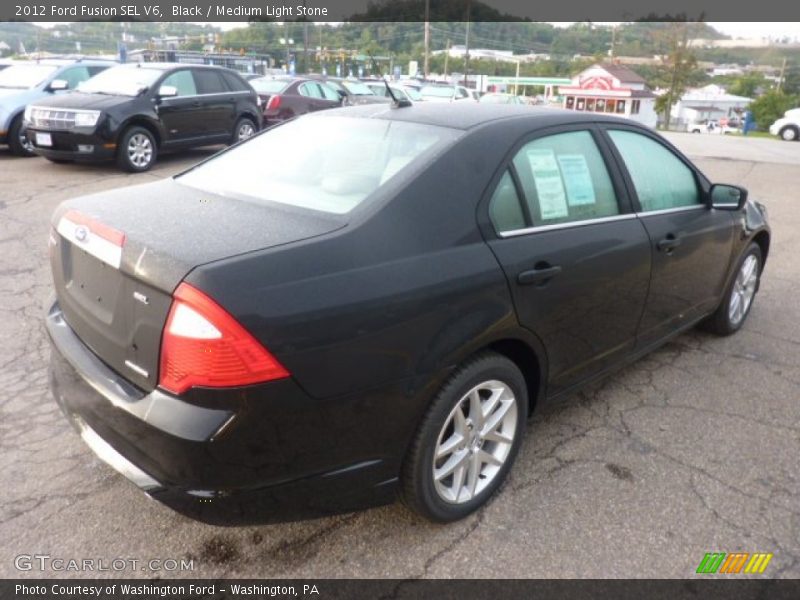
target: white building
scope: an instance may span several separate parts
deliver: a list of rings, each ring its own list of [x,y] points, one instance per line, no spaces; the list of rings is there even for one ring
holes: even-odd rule
[[[563,99],[563,107],[570,110],[607,113],[626,117],[650,127],[656,127],[657,117],[654,106],[656,97],[647,87],[644,79],[629,68],[618,64],[596,64],[577,75],[572,81],[572,86],[560,86],[559,92]]]
[[[739,116],[752,101],[751,98],[727,94],[723,88],[717,85],[711,84],[704,87],[688,90],[672,108],[671,116],[678,126],[709,119],[729,118]]]

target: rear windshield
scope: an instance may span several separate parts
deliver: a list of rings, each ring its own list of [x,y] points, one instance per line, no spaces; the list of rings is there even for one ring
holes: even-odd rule
[[[421,95],[424,96],[450,98],[454,96],[454,88],[434,86],[426,86],[421,89]]]
[[[374,95],[373,91],[363,83],[356,81],[343,81],[342,84],[351,94],[356,95]]]
[[[250,83],[255,90],[259,93],[267,93],[271,94],[280,92],[289,85],[290,82],[285,80],[267,79],[260,78],[250,80]]]
[[[337,214],[347,214],[375,191],[400,172],[421,164],[459,135],[459,130],[389,120],[309,115],[292,121],[263,133],[213,158],[179,177],[180,183],[208,192],[260,202],[275,202]]]
[[[417,90],[413,88],[408,87],[404,87],[403,90],[410,98],[411,100],[418,101],[423,99],[421,93]]]

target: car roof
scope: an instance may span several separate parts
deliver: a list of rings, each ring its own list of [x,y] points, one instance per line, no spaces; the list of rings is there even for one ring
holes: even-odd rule
[[[432,102],[428,103],[417,103],[411,106],[399,108],[385,105],[364,105],[326,111],[319,116],[350,116],[354,117],[384,119],[467,130],[502,120],[515,119],[538,128],[574,123],[598,122],[596,121],[637,124],[629,119],[595,113],[585,113],[555,108],[513,104],[480,104],[476,102],[460,102],[444,104]]]
[[[72,66],[76,64],[85,64],[91,66],[116,66],[117,62],[110,59],[69,59],[49,58],[51,59],[27,60],[16,60],[5,63],[10,66],[43,65],[43,66],[60,67]]]
[[[118,65],[127,68],[144,68],[167,71],[168,70],[178,68],[190,68],[212,69],[236,72],[231,69],[215,65],[193,64],[188,63],[166,62],[138,62],[134,63],[126,63]]]

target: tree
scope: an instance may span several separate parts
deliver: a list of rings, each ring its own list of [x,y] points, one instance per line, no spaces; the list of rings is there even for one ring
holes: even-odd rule
[[[660,96],[656,101],[655,107],[657,112],[663,112],[665,126],[669,129],[672,107],[683,95],[691,83],[693,74],[697,66],[696,58],[690,47],[690,36],[692,25],[684,20],[671,23],[665,33],[667,45],[669,51],[664,60],[664,65],[669,69],[669,80],[666,93]]]
[[[747,97],[755,97],[758,89],[767,87],[767,83],[763,74],[759,72],[751,72],[737,78],[727,90],[732,94]]]
[[[754,119],[760,129],[768,129],[771,124],[779,118],[781,118],[786,111],[797,106],[800,102],[800,98],[774,90],[771,90],[755,100],[749,105],[749,109],[753,112]]]

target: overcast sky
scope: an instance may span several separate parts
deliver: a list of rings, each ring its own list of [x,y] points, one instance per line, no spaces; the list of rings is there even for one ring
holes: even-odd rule
[[[736,38],[788,37],[800,39],[800,22],[710,22],[709,24],[720,32]],[[215,25],[225,30],[246,26],[245,22],[215,22],[210,24]],[[36,23],[43,26],[48,27],[62,23]],[[557,26],[567,26],[572,23],[550,23]],[[597,24],[612,25],[616,23],[608,22]]]

